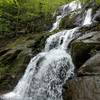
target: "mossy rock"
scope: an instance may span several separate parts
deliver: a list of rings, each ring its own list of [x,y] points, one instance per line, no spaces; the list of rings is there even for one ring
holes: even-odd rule
[[[81,10],[76,10],[78,11],[74,11],[70,14],[66,16],[61,20],[60,24],[60,28],[63,29],[68,29],[76,27],[80,25],[81,25],[82,21],[82,17],[83,15]]]
[[[90,76],[96,75],[100,75],[100,52],[97,53],[97,54],[93,56],[89,59],[82,65],[78,71],[78,76],[88,76],[92,75]]]
[[[8,52],[4,55],[0,57],[1,58],[0,61],[0,92],[3,93],[6,91],[12,90],[17,83],[19,78],[23,75],[22,74],[24,71],[27,65],[28,64],[23,63],[26,57],[25,57],[23,57],[26,56],[24,53],[24,56],[22,55],[21,52],[21,50],[14,50],[16,51],[12,51]],[[17,57],[20,55],[21,54],[21,55],[20,58]],[[21,60],[22,59],[24,60]]]
[[[100,51],[100,32],[92,32],[87,34],[86,34],[80,37],[76,40],[71,43],[71,53],[73,61],[76,67],[77,68],[78,68],[82,65],[93,55],[98,51]]]
[[[89,54],[91,49],[95,48],[94,47],[93,45],[86,44],[82,42],[74,42],[73,41],[71,50],[72,54],[72,58],[75,65],[76,66],[79,68],[89,57],[90,59],[90,54]]]
[[[54,33],[39,33],[37,34],[28,34],[21,36],[16,39],[12,39],[7,43],[6,44],[3,48],[1,46],[0,53],[0,94],[2,94],[10,91],[13,90],[17,83],[24,73],[27,66],[31,58],[41,51],[43,49],[45,42],[46,38],[50,35]]]
[[[71,28],[72,28],[76,27],[75,22],[76,16],[70,17],[70,15],[65,17],[61,20],[60,25],[60,29],[63,29],[61,28],[65,29],[68,28],[66,29]]]
[[[79,32],[81,32],[83,34],[95,31],[100,31],[100,23],[95,23],[89,26],[83,27],[80,28]]]

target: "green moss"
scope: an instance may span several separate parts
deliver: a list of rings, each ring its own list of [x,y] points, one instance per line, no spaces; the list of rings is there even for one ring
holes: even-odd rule
[[[67,28],[68,29],[78,26],[75,24],[77,16],[79,15],[80,11],[76,11],[78,12],[73,12],[69,15],[65,17],[61,20],[60,27],[62,29],[66,29]]]
[[[5,74],[7,70],[7,66],[3,65],[5,64],[0,63],[0,79],[4,76],[4,72]]]

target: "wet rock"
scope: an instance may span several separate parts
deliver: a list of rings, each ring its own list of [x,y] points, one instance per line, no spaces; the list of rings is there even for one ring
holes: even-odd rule
[[[100,75],[100,53],[98,53],[92,57],[83,64],[80,68],[78,72],[78,73],[79,76],[86,75],[84,76],[88,75],[86,76],[93,75]]]
[[[28,64],[31,58],[39,52],[41,51],[44,46],[45,42],[44,44],[46,37],[53,33],[48,34],[46,33],[43,34],[28,34],[24,36],[21,37],[21,36],[16,39],[12,40],[9,40],[8,44],[7,42],[6,45],[2,48],[1,46],[0,51],[0,94],[2,94],[12,91],[14,87],[15,87],[19,80],[22,76],[23,75]]]
[[[31,57],[29,55],[28,50],[27,52],[21,49],[17,49],[13,50],[12,49],[10,50],[4,54],[5,55],[0,56],[0,91],[1,95],[3,93],[5,93],[12,90],[14,88],[18,81],[20,79],[24,72],[26,68],[28,63],[29,63]]]
[[[10,51],[6,53],[6,51],[4,55],[3,54],[0,60],[0,62],[4,63],[5,64],[12,63],[16,58],[21,51],[22,50],[10,50]]]
[[[99,45],[100,39],[100,32],[91,32],[86,34],[85,34],[77,39],[76,42],[78,40],[83,42],[86,43],[98,43]]]
[[[0,100],[4,100],[1,98],[0,96]]]
[[[80,28],[79,32],[83,34],[85,34],[96,31],[100,31],[100,23],[93,23],[92,25],[88,26],[84,26]]]
[[[4,49],[6,50],[0,50],[0,56],[4,55],[5,53],[9,51],[9,49]]]
[[[79,77],[69,81],[69,83],[68,81],[64,87],[64,91],[62,92],[64,92],[63,97],[64,100],[100,100],[100,76],[91,76],[93,77],[89,76],[84,76],[86,77]]]
[[[64,17],[61,22],[60,25],[60,29],[63,29],[61,28],[65,29],[72,28],[76,27],[75,20],[76,22],[75,18],[76,20],[76,16],[70,17],[70,15],[67,15],[69,16]]]
[[[84,35],[80,37],[76,40],[72,42],[71,47],[71,51],[72,55],[71,53],[73,61],[76,67],[78,68],[83,65],[84,62],[85,64],[86,60],[87,60],[91,57],[92,53],[92,52],[97,51],[99,51],[100,49],[100,32],[91,32],[89,33]]]
[[[81,25],[83,20],[83,13],[82,15],[81,10],[76,10],[78,11],[72,12],[72,13],[68,15],[63,18],[60,24],[60,28],[67,29],[76,27]]]

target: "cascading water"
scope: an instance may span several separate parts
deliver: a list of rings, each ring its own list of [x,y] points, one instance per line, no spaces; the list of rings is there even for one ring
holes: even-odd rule
[[[83,23],[83,26],[86,26],[92,24],[92,16],[91,18],[92,14],[92,9],[88,9],[86,13],[86,15],[85,19]]]
[[[64,30],[57,33],[53,35],[52,35],[48,38],[47,38],[45,46],[44,51],[40,53],[36,56],[32,58],[25,72],[25,73],[21,79],[18,83],[14,90],[11,92],[3,95],[2,98],[4,100],[63,100],[62,97],[62,88],[64,84],[69,77],[74,74],[74,66],[72,62],[72,61],[68,48],[68,46],[71,40],[76,38],[78,31],[79,27],[74,28],[69,30]],[[78,8],[75,7],[81,8],[79,7],[81,6],[76,5],[78,4],[73,2],[69,4],[72,11]],[[66,7],[64,6],[65,7],[63,11],[64,14],[66,12],[64,11]],[[89,23],[85,23],[85,25],[87,24]],[[74,3],[74,8],[73,6]],[[87,14],[89,13],[88,11]]]
[[[62,6],[62,8],[61,15],[59,15],[56,17],[56,21],[53,25],[52,29],[49,31],[51,32],[55,30],[55,29],[59,29],[59,25],[62,19],[63,18],[69,14],[73,11],[80,9],[81,9],[81,2],[79,0],[75,0],[77,1],[74,1],[68,4]]]
[[[62,87],[65,81],[70,77],[74,70],[74,66],[72,62],[71,57],[66,51],[67,51],[67,46],[69,42],[72,38],[78,29],[79,28],[75,28],[70,30],[65,30],[55,34],[51,36],[47,39],[44,52],[39,53],[36,57],[32,58],[32,59],[29,64],[24,75],[17,85],[15,89],[10,93],[4,95],[3,98],[5,98],[7,100],[62,100]]]

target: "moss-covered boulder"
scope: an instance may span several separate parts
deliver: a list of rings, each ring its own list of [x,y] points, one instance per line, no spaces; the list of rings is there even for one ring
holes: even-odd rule
[[[100,53],[97,53],[96,55],[92,57],[83,64],[78,71],[78,76],[84,76],[93,75],[91,76],[96,75],[100,75]]]
[[[63,18],[60,23],[60,29],[68,29],[76,27],[80,25],[81,25],[83,18],[82,20],[83,13],[82,15],[80,9],[79,11],[75,11],[68,15]]]
[[[98,51],[100,50],[100,32],[91,32],[89,33],[84,35],[80,37],[76,40],[72,42],[71,47],[71,53],[73,61],[76,67],[79,68],[82,64],[83,66],[83,62],[84,64],[86,60],[87,60],[94,54]]]

